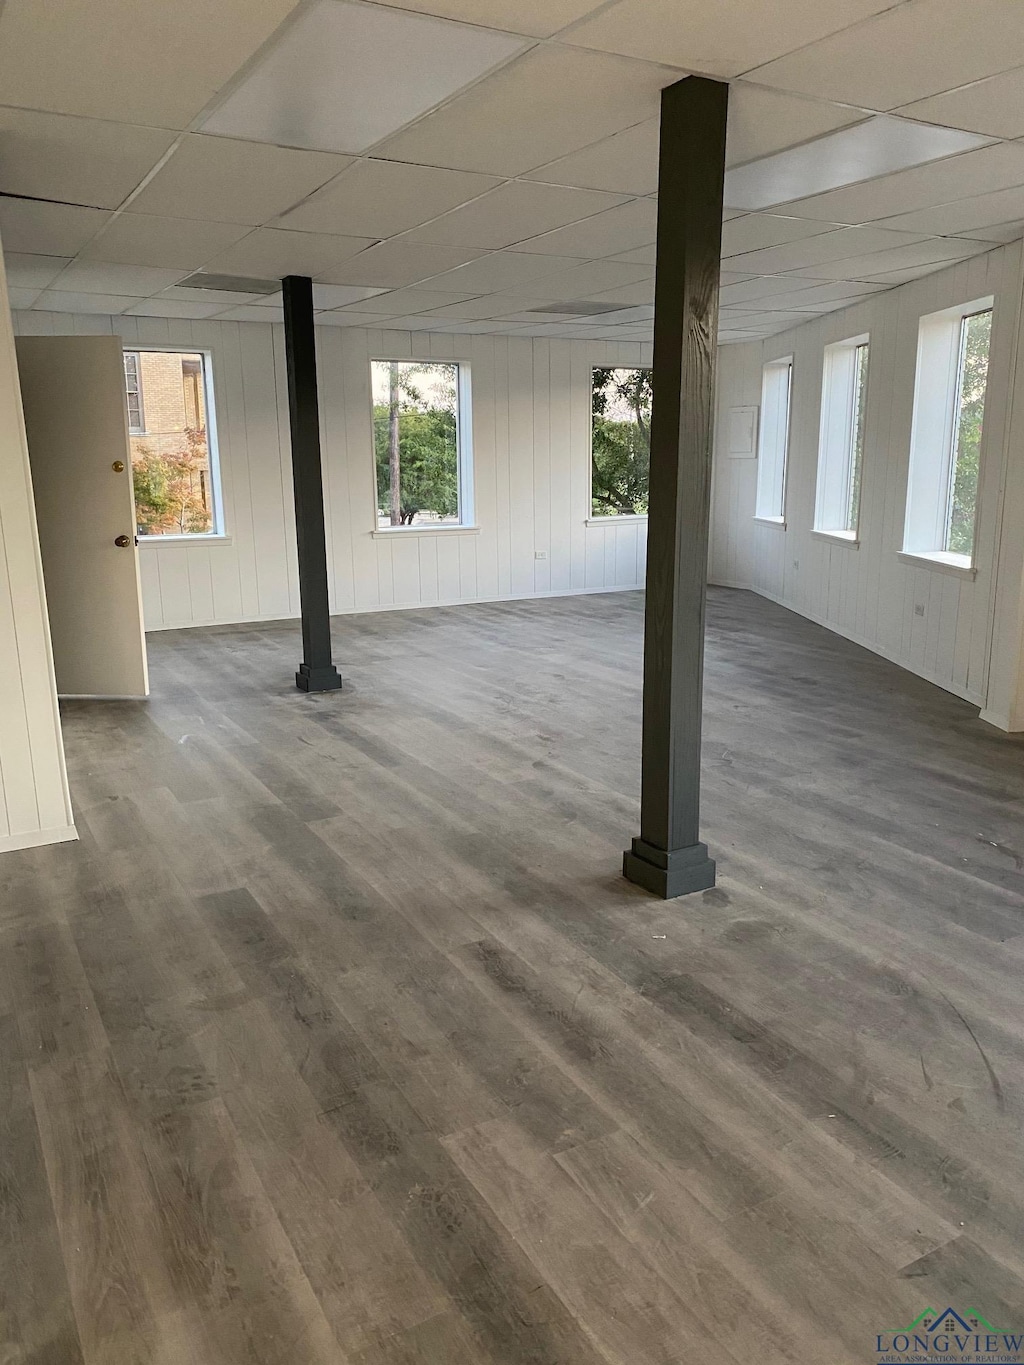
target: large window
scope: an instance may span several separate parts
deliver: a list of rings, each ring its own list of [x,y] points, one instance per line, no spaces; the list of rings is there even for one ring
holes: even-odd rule
[[[910,467],[903,551],[967,567],[973,563],[978,496],[980,460],[992,324],[992,298],[922,317],[920,324]]]
[[[652,371],[646,368],[594,368],[592,378],[592,474],[591,505],[593,517],[646,515],[648,511],[650,450],[650,425],[652,401]]]
[[[209,357],[203,353],[171,350],[130,350],[123,353],[138,536],[206,536],[222,532],[213,432]]]
[[[782,523],[785,518],[786,470],[789,439],[792,372],[792,357],[784,357],[764,365],[762,381],[762,409],[759,441],[755,514],[757,518]]]
[[[869,343],[866,335],[826,347],[824,355],[822,400],[815,511],[815,530],[853,540],[857,535],[864,442]]]
[[[439,528],[466,525],[472,523],[472,474],[470,453],[469,374],[466,365],[419,361],[373,361],[371,365],[378,529]]]

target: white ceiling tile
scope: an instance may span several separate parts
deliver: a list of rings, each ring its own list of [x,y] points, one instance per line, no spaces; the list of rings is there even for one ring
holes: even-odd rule
[[[146,298],[172,286],[184,273],[179,269],[159,269],[141,266],[111,264],[85,260],[71,262],[54,283],[59,290],[134,296]]]
[[[842,281],[819,284],[808,287],[794,288],[795,285],[807,285],[809,281],[795,279],[790,275],[789,280],[790,289],[786,292],[773,294],[761,300],[761,310],[766,311],[806,311],[823,306],[834,307],[853,300],[869,296],[874,292],[880,292],[883,287]]]
[[[68,263],[67,258],[53,256],[26,254],[4,251],[4,266],[9,286],[39,290],[45,288],[53,282]]]
[[[788,203],[783,208],[786,215],[853,224],[863,223],[1024,184],[1024,145],[1003,143],[871,181]]]
[[[951,238],[944,239],[938,238],[878,250],[855,256],[845,256],[829,262],[817,262],[809,273],[826,279],[841,280],[874,280],[879,273],[905,269],[915,270],[920,266],[927,266],[969,257],[991,249],[990,244]],[[791,272],[797,276],[805,273],[800,267]],[[867,231],[863,229],[846,229],[850,232]]]
[[[323,188],[279,221],[282,227],[382,238],[401,233],[485,193],[502,183],[497,177],[368,158],[358,162],[331,184]]]
[[[321,279],[328,283],[373,285],[388,288],[399,288],[441,274],[485,255],[482,249],[418,246],[394,239],[371,247],[331,270],[321,273]]]
[[[909,240],[904,235],[873,228],[848,227],[820,234],[808,239],[759,250],[729,258],[730,268],[745,270],[759,274],[773,274],[801,268],[813,275],[823,264],[890,248],[901,247]],[[832,278],[827,270],[821,270],[821,279]]]
[[[351,158],[333,154],[286,148],[198,134],[187,135],[155,177],[132,201],[131,211],[174,216],[186,209],[193,218],[258,226],[279,215],[332,178],[350,164]]]
[[[36,287],[28,287],[9,285],[8,290],[8,299],[10,310],[28,310],[33,306],[41,291]]]
[[[473,298],[450,304],[432,307],[429,314],[436,318],[467,322],[491,319],[507,311],[508,306],[496,293],[481,297]]]
[[[112,218],[106,210],[34,201],[30,199],[0,198],[0,230],[5,251],[31,254],[72,257]]]
[[[7,104],[182,129],[204,108],[215,92],[263,44],[294,8],[297,0],[177,0],[173,3],[142,3],[137,0],[91,0],[86,4],[62,4],[47,0],[6,0],[0,19],[0,89]]]
[[[734,306],[792,292],[795,286],[792,276],[788,275],[753,277],[734,284],[723,285],[720,291],[721,307]],[[804,282],[809,288],[812,282],[808,280]],[[828,283],[829,288],[834,287]]]
[[[346,327],[377,327],[381,325],[381,314],[363,314],[341,310],[318,311],[315,315],[315,324],[320,325]]]
[[[185,318],[200,319],[209,317],[223,310],[223,304],[217,301],[202,303],[193,301],[172,300],[160,297],[143,300],[125,311],[127,315],[174,318]]]
[[[351,311],[374,314],[399,316],[423,313],[435,308],[461,302],[471,295],[451,290],[414,290],[409,288],[381,294],[363,302],[354,304]]]
[[[624,306],[633,306],[653,304],[655,291],[655,283],[652,276],[632,283],[607,290],[591,292],[588,297],[599,302],[618,303]]]
[[[899,112],[909,117],[1004,138],[1024,137],[1024,69],[1017,69],[902,107]]]
[[[941,236],[960,234],[988,240],[987,231],[992,230],[996,235],[990,238],[995,241],[1013,240],[1004,233],[1014,231],[1012,225],[1024,222],[1024,185],[943,204],[879,220],[876,225],[897,230]]]
[[[373,0],[400,8],[537,37],[549,37],[567,25],[589,13],[601,0]]]
[[[724,77],[733,77],[773,57],[809,43],[887,8],[894,0],[774,0],[771,5],[750,4],[748,0],[719,0],[711,5],[702,0],[622,0],[575,27],[565,39],[572,43],[664,62],[685,70]]]
[[[972,150],[982,146],[985,140],[978,135],[895,118],[878,116],[851,127],[727,172],[725,184],[725,202],[733,207],[753,210],[804,198]]]
[[[526,178],[549,183],[638,195],[654,194],[658,187],[659,135],[660,120],[652,119],[604,139],[594,145],[556,160],[528,174]]]
[[[43,291],[33,306],[37,310],[87,314],[120,314],[140,300],[134,297],[52,290]]]
[[[119,215],[84,249],[83,256],[89,260],[187,270],[198,268],[217,253],[249,232],[248,226],[163,217],[126,212]]]
[[[318,276],[373,244],[372,239],[292,231],[270,228],[260,228],[205,262],[212,272],[235,274],[259,278],[282,278],[289,274]]]
[[[594,295],[638,282],[646,278],[646,268],[625,263],[599,260],[586,262],[573,269],[556,273],[530,282],[530,290],[540,298],[552,300],[563,300],[591,299]]]
[[[829,225],[814,220],[756,213],[752,213],[723,225],[722,257],[726,258],[762,248],[799,240],[828,230]]]
[[[750,79],[765,85],[881,111],[885,111],[1024,64],[1024,25],[1018,0],[910,0],[874,18],[818,42],[800,44],[798,50],[749,72]]]
[[[519,181],[513,181],[406,234],[405,240],[496,249],[523,242],[522,250],[537,249],[524,241],[550,231],[572,222],[584,231],[587,225],[576,220],[596,221],[594,217],[625,203],[624,197],[595,191]],[[552,252],[563,255],[588,254],[582,251],[559,250],[552,245]]]
[[[617,253],[610,255],[609,259],[637,264],[655,265],[657,252],[656,241],[647,246]]]
[[[314,284],[313,289],[314,308],[328,310],[356,303],[371,298],[380,293],[385,292],[384,288],[346,285]]]
[[[739,81],[730,85],[727,138],[727,165],[732,167],[764,157],[862,121],[866,116],[862,111],[755,86]]]
[[[657,228],[657,204],[653,199],[641,198],[608,210],[586,220],[520,243],[518,250],[537,253],[598,258],[631,249],[636,250],[655,241]]]
[[[152,169],[174,141],[175,133],[158,129],[130,127],[124,124],[18,109],[0,108],[0,193],[116,209]]]
[[[503,251],[490,254],[437,277],[429,282],[431,288],[459,290],[470,296],[491,292],[513,290],[527,283],[532,294],[535,281],[584,263],[577,259],[567,259]]]
[[[257,322],[267,324],[279,323],[283,321],[283,309],[266,308],[250,305],[241,305],[216,314],[217,319],[222,320],[246,322]]]
[[[396,159],[510,176],[519,175],[659,114],[661,89],[678,74],[661,66],[554,45],[536,48],[384,144],[378,153]]]
[[[342,0],[317,0],[286,30],[260,62],[204,124],[205,130],[283,145],[343,152],[362,152],[523,49],[523,40],[484,29],[454,24],[441,19]]]

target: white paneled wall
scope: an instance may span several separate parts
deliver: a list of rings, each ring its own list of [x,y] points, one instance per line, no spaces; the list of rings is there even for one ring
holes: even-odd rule
[[[1019,471],[1024,454],[1010,424],[1021,289],[1020,242],[871,298],[852,308],[823,316],[767,341],[724,347],[720,354],[711,580],[753,589],[895,661],[944,688],[986,707],[995,722],[1004,724],[1010,707],[989,694],[993,635],[999,640],[1004,616],[1019,605],[1020,582],[997,620],[995,613],[996,566],[1001,542],[1024,536],[1024,505],[1012,507],[1004,496],[1007,470]],[[980,503],[973,577],[901,559],[919,323],[920,316],[991,294],[996,297],[981,464]],[[871,334],[859,547],[815,535],[813,525],[824,346],[863,333]],[[728,456],[729,413],[735,407],[759,404],[762,363],[791,353],[794,363],[785,527],[754,519],[757,461]]]
[[[642,586],[646,567],[646,525],[630,520],[588,527],[592,366],[650,364],[650,347],[638,344],[378,331],[324,326],[317,329],[327,535],[332,610],[338,613]],[[269,324],[20,313],[15,322],[20,332],[115,332],[131,345],[192,345],[211,352],[228,539],[219,543],[143,543],[141,553],[147,629],[293,617],[299,610],[289,451],[283,328]],[[471,367],[476,533],[433,532],[376,536],[370,382],[371,358],[455,359]]]
[[[14,345],[3,266],[0,257],[0,851],[75,838],[67,786],[41,568]]]

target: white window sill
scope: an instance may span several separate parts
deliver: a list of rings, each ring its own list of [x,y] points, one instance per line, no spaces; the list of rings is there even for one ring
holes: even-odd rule
[[[627,524],[646,524],[649,517],[645,514],[611,514],[606,516],[588,517],[585,522],[586,526],[592,527]]]
[[[756,515],[752,518],[756,523],[773,526],[783,530],[787,530],[787,523],[785,517],[769,517]]]
[[[198,534],[172,535],[164,534],[158,535],[138,536],[138,542],[140,547],[144,545],[163,545],[169,547],[187,547],[203,545],[229,545],[233,543],[233,536],[226,534]]]
[[[898,556],[901,561],[913,566],[926,568],[970,580],[974,580],[977,575],[977,568],[972,564],[967,556],[944,552],[917,552],[899,551]]]
[[[448,524],[450,525],[421,525],[401,526],[377,528],[370,533],[374,538],[386,539],[394,537],[446,535],[478,535],[481,531],[480,526]]]
[[[860,543],[856,533],[836,530],[832,531],[813,528],[811,533],[814,537],[825,541],[844,545],[856,549],[860,549]]]

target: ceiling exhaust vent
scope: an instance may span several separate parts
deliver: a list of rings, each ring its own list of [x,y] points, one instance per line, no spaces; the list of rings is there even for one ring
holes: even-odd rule
[[[540,307],[525,310],[532,313],[547,314],[556,314],[564,316],[572,316],[597,315],[622,311],[624,306],[620,303],[603,303],[595,301],[578,300],[574,301],[547,304]]]
[[[279,292],[281,288],[281,281],[202,272],[195,273],[180,281],[179,286],[245,294],[258,294],[269,295]]]

